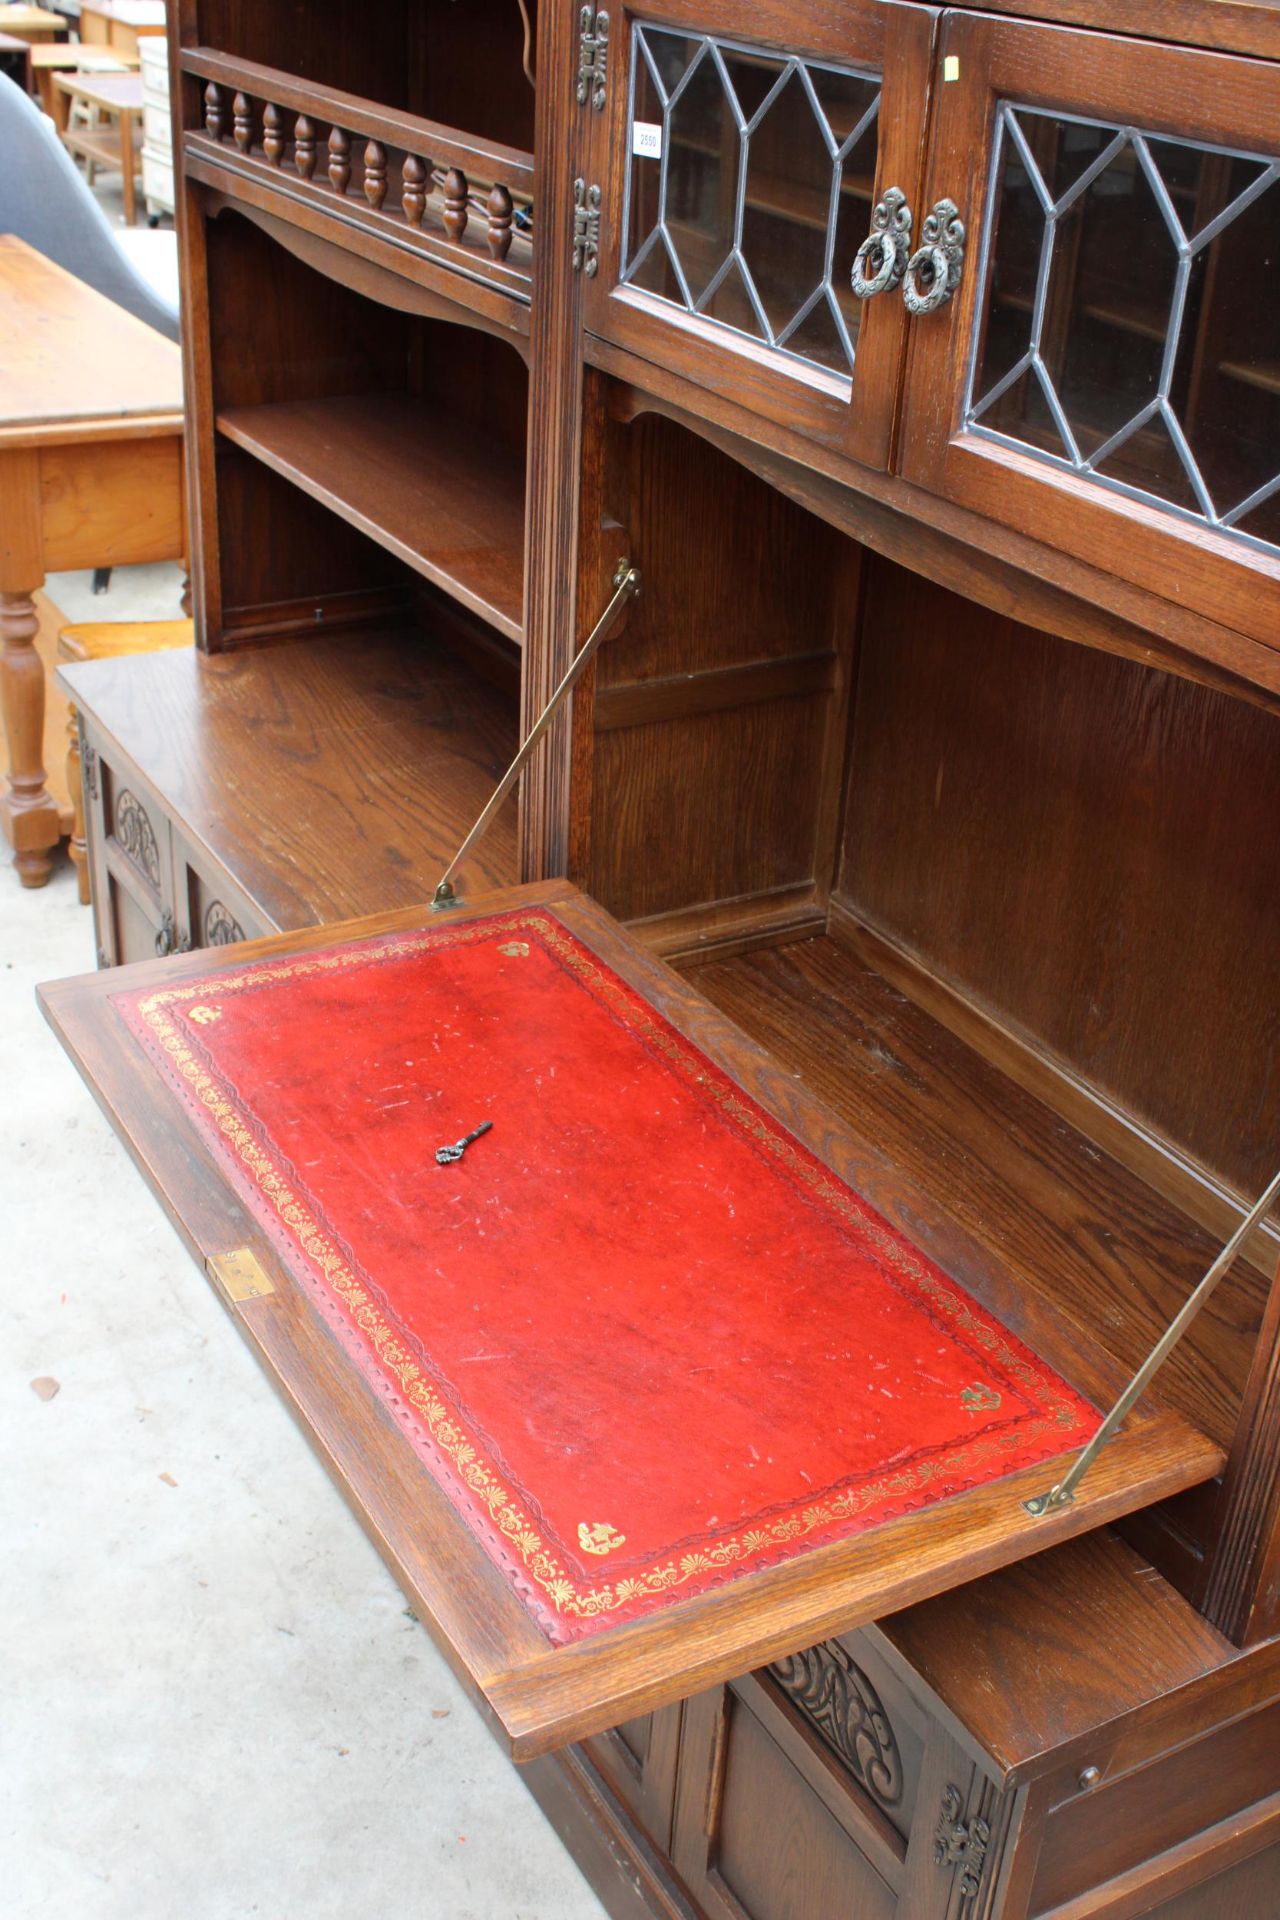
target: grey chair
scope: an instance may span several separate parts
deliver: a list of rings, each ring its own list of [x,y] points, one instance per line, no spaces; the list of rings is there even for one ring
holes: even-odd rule
[[[172,340],[179,338],[178,316],[137,273],[117,243],[107,219],[59,139],[52,122],[17,84],[0,74],[0,232],[16,234],[41,253]]]

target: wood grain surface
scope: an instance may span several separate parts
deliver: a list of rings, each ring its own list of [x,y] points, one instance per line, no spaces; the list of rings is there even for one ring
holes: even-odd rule
[[[268,926],[304,927],[379,907],[425,900],[482,808],[516,748],[514,703],[437,641],[415,631],[394,635],[384,631],[211,657],[193,651],[67,666],[60,677],[77,705],[165,801],[182,832],[236,878]],[[513,800],[469,864],[472,885],[500,886],[514,878],[516,813]]]
[[[77,441],[110,434],[113,424],[136,434],[150,420],[158,433],[173,434],[181,430],[182,385],[179,353],[175,344],[10,233],[0,235],[0,331],[6,346],[0,365],[0,445],[45,444],[51,428],[73,425]]]
[[[227,410],[218,416],[219,432],[353,524],[517,643],[523,638],[524,466],[467,424],[405,394],[384,393]]]

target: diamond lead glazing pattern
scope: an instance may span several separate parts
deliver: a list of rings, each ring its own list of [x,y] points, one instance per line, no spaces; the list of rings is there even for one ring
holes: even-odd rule
[[[969,433],[1034,452],[1058,467],[1256,546],[1280,547],[1280,160],[1003,102],[997,113],[982,313],[964,418]]]
[[[851,282],[854,259],[870,225],[880,90],[880,76],[813,62],[721,38],[637,25],[631,66],[630,159],[622,281],[799,360],[850,376],[861,315]]]

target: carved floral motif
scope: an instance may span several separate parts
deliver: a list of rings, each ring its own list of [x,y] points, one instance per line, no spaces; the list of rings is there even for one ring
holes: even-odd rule
[[[861,1785],[885,1808],[897,1807],[903,1794],[903,1772],[901,1758],[891,1722],[871,1681],[838,1643],[829,1641],[774,1664],[769,1671],[800,1710],[845,1763]]]
[[[934,1858],[937,1865],[951,1871],[959,1870],[959,1890],[963,1902],[972,1901],[979,1894],[992,1830],[987,1820],[976,1816],[965,1822],[960,1818],[965,1801],[957,1785],[950,1784],[944,1795],[939,1827],[935,1837]]]
[[[131,791],[125,787],[118,794],[115,811],[115,837],[122,850],[157,891],[160,885],[160,858],[157,840],[146,810]]]
[[[207,908],[204,919],[204,945],[210,947],[234,944],[245,940],[245,934],[239,923],[220,900],[213,900]]]

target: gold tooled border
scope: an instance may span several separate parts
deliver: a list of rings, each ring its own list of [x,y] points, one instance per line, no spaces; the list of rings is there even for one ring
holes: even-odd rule
[[[903,1241],[720,1077],[699,1070],[697,1050],[574,938],[542,912],[500,915],[461,927],[330,950],[317,955],[230,971],[216,981],[217,998],[274,980],[332,972],[377,959],[485,939],[517,927],[534,931],[590,989],[691,1080],[823,1202],[856,1226],[884,1261],[927,1298],[931,1306],[993,1355],[1043,1410],[1039,1420],[942,1458],[922,1461],[706,1548],[689,1552],[612,1583],[583,1588],[574,1581],[427,1381],[420,1368],[193,1051],[168,1010],[177,1003],[215,997],[211,978],[146,994],[137,1002],[139,1014],[290,1232],[324,1277],[445,1456],[561,1615],[588,1621],[735,1564],[859,1514],[882,1501],[908,1499],[942,1477],[969,1475],[985,1460],[1076,1422],[1078,1410],[1009,1345],[1001,1330],[937,1280]]]

